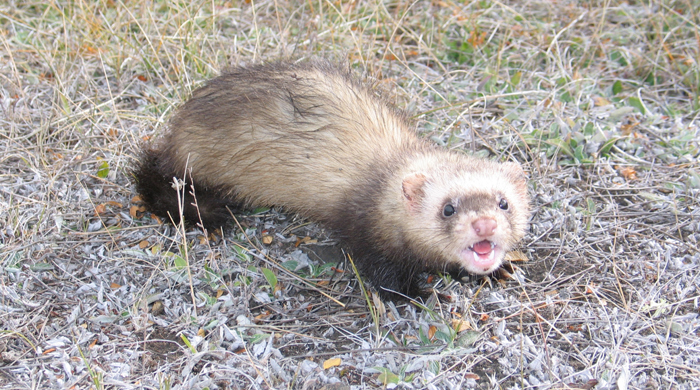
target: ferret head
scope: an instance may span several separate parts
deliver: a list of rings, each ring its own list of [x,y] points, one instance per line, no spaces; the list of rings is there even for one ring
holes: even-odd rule
[[[403,177],[402,186],[403,203],[414,228],[407,236],[409,244],[426,252],[426,258],[436,259],[436,266],[458,265],[471,274],[489,274],[501,266],[505,255],[524,235],[529,213],[529,202],[524,171],[517,163],[500,163],[470,158],[466,161],[457,161],[412,172]]]

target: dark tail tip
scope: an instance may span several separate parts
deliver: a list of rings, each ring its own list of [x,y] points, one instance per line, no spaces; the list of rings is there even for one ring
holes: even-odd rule
[[[232,197],[226,195],[222,188],[215,188],[199,185],[188,176],[184,170],[178,173],[162,150],[146,148],[142,153],[132,172],[137,191],[149,211],[154,214],[169,222],[179,223],[181,219],[181,211],[180,202],[182,202],[182,216],[187,224],[194,225],[201,223],[207,228],[216,228],[225,226],[230,216],[227,206],[233,211],[240,208],[238,203],[234,201]],[[181,179],[185,182],[184,188],[180,189],[180,197],[173,185],[175,177]]]

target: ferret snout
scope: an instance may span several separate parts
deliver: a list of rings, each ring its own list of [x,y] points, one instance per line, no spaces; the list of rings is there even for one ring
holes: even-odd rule
[[[494,234],[497,227],[497,221],[491,218],[481,218],[471,223],[474,230],[479,237],[486,237],[491,236]]]

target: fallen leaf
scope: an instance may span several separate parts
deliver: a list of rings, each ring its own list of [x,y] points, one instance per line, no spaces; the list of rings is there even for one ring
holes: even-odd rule
[[[146,208],[147,207],[143,206],[132,205],[130,208],[129,213],[130,217],[135,218],[140,218],[142,213],[146,212]]]
[[[268,311],[264,311],[264,312],[254,317],[254,320],[258,321],[259,320],[263,319],[270,316],[270,312]]]
[[[465,320],[457,319],[453,319],[452,322],[452,328],[458,333],[462,332],[466,330],[472,329],[471,325],[466,321]]]
[[[146,240],[142,240],[139,244],[139,248],[141,249],[145,249],[146,248],[150,245],[148,241]]]
[[[295,242],[295,247],[297,247],[302,244],[313,244],[317,243],[317,240],[312,238],[308,236],[305,237],[301,239],[297,239],[296,244]]]
[[[106,209],[106,205],[104,204],[97,204],[99,205],[95,206],[95,215],[97,215],[97,216],[105,214],[107,210]]]
[[[341,359],[339,358],[332,358],[324,361],[323,366],[324,369],[328,369],[330,368],[339,366],[341,363]]]
[[[633,180],[636,180],[637,178],[636,170],[631,167],[627,167],[620,170],[620,174],[627,180],[629,181]]]
[[[428,337],[430,340],[434,339],[434,336],[437,330],[437,328],[433,325],[429,326]]]
[[[632,133],[635,127],[636,127],[641,123],[639,122],[631,122],[633,123],[624,124],[620,125],[620,129],[623,135],[628,135]]]
[[[481,46],[484,43],[486,35],[486,32],[482,32],[480,33],[476,30],[471,30],[469,38],[466,40],[473,45],[471,46],[477,47]]]
[[[94,55],[98,53],[99,51],[99,50],[93,47],[86,44],[83,44],[81,47],[82,51],[87,53],[88,54]]]

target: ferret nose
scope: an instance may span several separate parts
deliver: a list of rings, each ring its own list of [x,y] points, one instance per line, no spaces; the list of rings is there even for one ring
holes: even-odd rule
[[[497,227],[497,223],[494,219],[488,218],[482,218],[473,222],[472,226],[474,230],[479,237],[487,237],[493,235]]]

